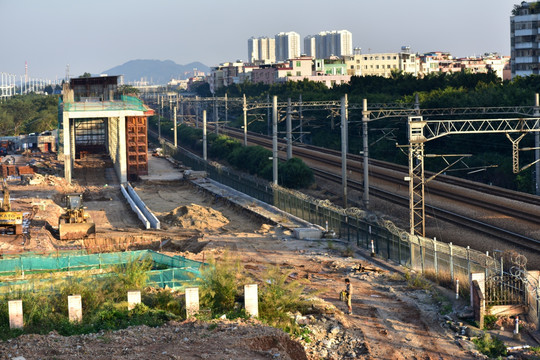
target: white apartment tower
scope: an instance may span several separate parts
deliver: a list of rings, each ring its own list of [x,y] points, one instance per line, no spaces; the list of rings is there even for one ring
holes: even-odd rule
[[[527,2],[523,1],[520,5],[515,5],[510,18],[511,35],[511,67],[512,79],[516,76],[526,76],[534,74],[540,74],[540,51],[539,47],[540,43],[540,2]]]
[[[315,58],[326,59],[332,56],[337,56],[341,57],[353,55],[352,36],[351,32],[344,30],[337,31],[323,31],[316,35],[309,35],[304,38],[304,50],[306,54]]]
[[[300,35],[295,32],[282,32],[275,35],[275,45],[276,61],[284,61],[288,60],[292,58],[296,58],[300,56]]]
[[[275,62],[276,55],[275,46],[275,39],[266,37],[261,37],[257,38],[251,37],[253,38],[248,39],[248,62],[262,61],[266,60],[270,62]]]

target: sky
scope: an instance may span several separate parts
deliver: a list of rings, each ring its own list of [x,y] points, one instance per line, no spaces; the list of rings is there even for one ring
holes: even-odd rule
[[[247,41],[250,37],[273,36],[280,32],[294,31],[300,34],[302,45],[304,36],[332,30],[347,30],[352,33],[353,45],[362,49],[362,53],[377,52],[398,52],[402,46],[410,46],[412,52],[446,51],[457,57],[480,55],[490,51],[510,56],[510,29],[509,18],[514,5],[522,2],[517,0],[339,0],[274,0],[270,1],[250,0],[91,0],[0,0],[0,72],[23,75],[26,61],[30,78],[64,79],[68,63],[71,76],[78,76],[86,72],[97,74],[128,61],[138,59],[171,60],[181,65],[199,61],[208,66],[216,66],[223,62],[247,59]]]

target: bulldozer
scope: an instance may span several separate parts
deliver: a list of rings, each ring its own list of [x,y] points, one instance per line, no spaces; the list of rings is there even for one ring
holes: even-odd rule
[[[10,199],[10,195],[6,179],[2,177],[2,191],[3,193],[2,202],[0,206],[0,230],[4,233],[8,233],[12,232],[16,235],[19,235],[23,233],[23,213],[19,211],[12,211]]]
[[[75,240],[84,238],[96,233],[95,225],[92,221],[83,204],[83,195],[79,193],[72,194],[66,194],[65,197],[66,205],[62,214],[60,215],[58,227],[60,240]]]

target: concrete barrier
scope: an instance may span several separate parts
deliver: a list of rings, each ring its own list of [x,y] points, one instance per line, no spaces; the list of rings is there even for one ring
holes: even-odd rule
[[[137,205],[146,218],[150,223],[152,228],[155,229],[160,229],[160,222],[157,218],[146,205],[139,196],[130,184],[128,182],[127,186],[127,190],[129,194],[132,199]]]
[[[151,227],[150,223],[146,217],[142,212],[134,201],[128,193],[124,185],[122,183],[121,185],[121,189],[122,193],[128,202],[131,208],[142,222],[146,229],[150,229]]]

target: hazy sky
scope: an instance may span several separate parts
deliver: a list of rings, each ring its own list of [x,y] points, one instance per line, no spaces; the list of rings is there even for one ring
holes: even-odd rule
[[[273,36],[280,32],[294,31],[300,34],[302,43],[305,36],[327,30],[348,30],[352,32],[353,46],[362,48],[362,52],[397,52],[402,45],[409,45],[413,52],[447,51],[456,56],[470,56],[495,51],[508,56],[510,51],[509,19],[513,5],[522,2],[517,0],[350,0],[276,0],[270,1],[248,0],[191,0],[90,0],[0,0],[0,71],[20,75],[24,74],[24,63],[28,62],[30,77],[64,78],[67,63],[72,77],[87,72],[95,74],[134,59],[149,59],[170,60],[183,65],[197,60],[211,67],[223,62],[247,58],[247,39],[253,36]]]

